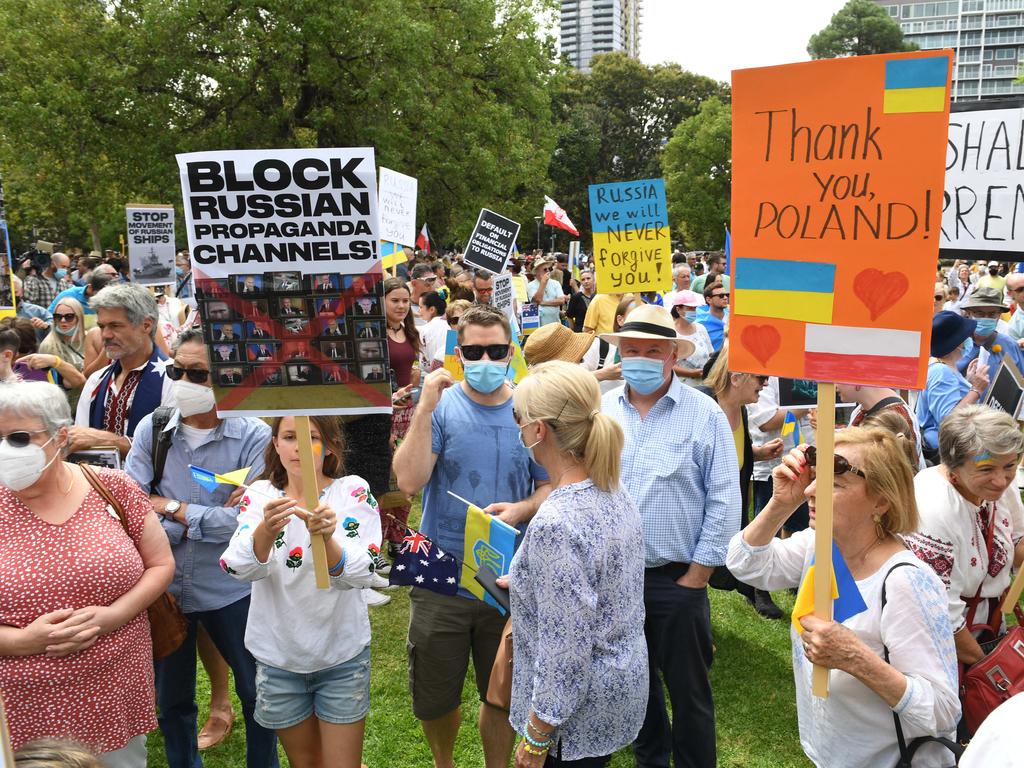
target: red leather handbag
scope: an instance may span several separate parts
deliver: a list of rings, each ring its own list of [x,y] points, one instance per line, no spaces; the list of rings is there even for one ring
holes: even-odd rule
[[[964,675],[961,682],[961,697],[964,719],[971,733],[975,732],[991,711],[1017,693],[1024,692],[1024,627],[1018,625],[1001,637],[997,645],[985,658],[971,666]],[[1018,605],[1014,610],[1019,623],[1024,624],[1024,617]]]

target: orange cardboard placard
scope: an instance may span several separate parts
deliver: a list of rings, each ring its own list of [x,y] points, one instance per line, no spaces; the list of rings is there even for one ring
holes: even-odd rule
[[[948,124],[951,51],[929,51],[836,59],[733,72],[732,286],[730,370],[812,380],[921,389],[925,382],[942,211],[944,171]]]

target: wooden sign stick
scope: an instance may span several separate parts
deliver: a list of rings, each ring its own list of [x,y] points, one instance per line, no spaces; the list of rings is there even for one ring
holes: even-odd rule
[[[817,453],[816,474],[815,525],[814,616],[827,622],[832,619],[833,604],[832,591],[833,570],[832,555],[833,521],[833,483],[836,391],[834,383],[818,383],[816,443]],[[815,696],[827,699],[829,692],[829,669],[815,664],[812,673],[812,691]]]
[[[1024,589],[1024,566],[1018,572],[1011,584],[1007,592],[1003,603],[1001,609],[1004,614],[1013,612],[1013,611],[1019,600]]]
[[[313,511],[319,503],[319,489],[317,485],[317,476],[314,459],[309,416],[296,416],[294,419],[302,474],[304,503],[307,509]],[[324,535],[311,536],[311,546],[317,589],[329,589],[329,578]]]

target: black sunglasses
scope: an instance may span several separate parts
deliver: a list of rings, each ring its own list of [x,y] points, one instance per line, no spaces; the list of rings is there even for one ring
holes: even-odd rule
[[[935,295],[934,298],[937,301],[942,300],[946,299],[944,298],[946,297],[940,294],[939,295]]]
[[[172,365],[166,368],[166,375],[173,381],[181,380],[183,376],[186,376],[190,382],[197,384],[202,384],[208,382],[210,375],[210,371],[202,369],[186,369]]]
[[[457,326],[461,318],[461,316],[457,317],[447,319],[449,326],[453,327]]]
[[[30,444],[32,435],[39,434],[47,432],[47,430],[34,430],[30,431],[18,431],[10,433],[5,436],[0,435],[0,441],[6,440],[8,444],[15,448],[22,448],[26,447]]]
[[[53,313],[53,317],[56,321],[61,322],[69,322],[73,321],[77,319],[76,315],[73,313]]]
[[[866,479],[866,475],[864,471],[850,464],[846,458],[838,454],[834,454],[833,473],[836,476],[849,472]],[[816,461],[816,446],[810,446],[803,451],[813,476],[815,471]]]
[[[491,361],[497,361],[504,360],[508,355],[511,344],[491,344],[489,345],[461,345],[460,348],[463,359],[470,361],[477,361],[481,360],[485,352]]]
[[[723,298],[727,300],[729,299],[729,294],[727,293],[724,293],[720,294],[711,294],[711,298]]]

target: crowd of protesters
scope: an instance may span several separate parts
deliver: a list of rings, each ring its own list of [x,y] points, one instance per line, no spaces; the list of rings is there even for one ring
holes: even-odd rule
[[[480,701],[477,719],[486,768],[597,768],[630,744],[638,766],[709,768],[717,763],[715,703],[710,673],[716,650],[708,589],[737,590],[765,620],[784,617],[771,594],[800,586],[813,560],[816,494],[813,409],[781,405],[780,380],[729,368],[730,278],[725,254],[675,254],[668,293],[601,294],[588,261],[570,265],[563,254],[533,253],[510,264],[520,304],[538,305],[539,327],[523,335],[528,374],[515,386],[508,373],[521,335],[517,312],[492,307],[493,275],[464,265],[459,254],[409,253],[381,285],[393,390],[391,416],[311,417],[315,471],[302,473],[295,419],[219,418],[186,253],[179,254],[173,286],[151,289],[132,284],[118,254],[36,256],[17,266],[17,315],[0,323],[0,678],[13,745],[26,765],[145,766],[147,733],[159,726],[170,768],[194,768],[234,727],[229,676],[243,713],[247,767],[277,766],[279,743],[293,766],[360,768],[370,696],[371,638],[368,608],[389,603],[388,561],[407,548],[412,502],[419,495],[423,514],[414,533],[449,553],[462,554],[468,499],[521,533],[503,585],[510,592],[513,658],[510,701],[499,707],[488,693],[507,630],[505,616],[466,590],[411,588],[407,656],[411,708],[437,768],[451,768],[462,718],[462,691],[471,664]],[[1000,263],[956,264],[937,270],[927,386],[919,394],[842,383],[834,460],[834,538],[867,606],[844,623],[802,616],[790,632],[800,743],[815,765],[871,768],[897,764],[901,738],[963,736],[957,676],[982,659],[1005,628],[997,603],[1024,559],[1024,507],[1016,479],[1024,444],[1019,423],[983,403],[1005,358],[1024,370],[1024,275]],[[155,660],[145,609],[166,589],[186,618],[184,640],[174,652]],[[70,457],[99,449],[117,452],[124,470],[98,469],[98,485]],[[196,483],[190,465],[221,473],[250,468],[244,487]],[[330,588],[316,589],[312,536],[324,536]],[[212,683],[208,721],[198,723],[197,656]],[[833,670],[830,698],[818,701],[810,691],[814,664]],[[919,750],[914,766],[946,766],[952,757],[933,742]],[[987,760],[1012,747],[986,736]],[[320,500],[311,510],[303,506],[311,476]],[[444,363],[453,355],[464,378]]]

